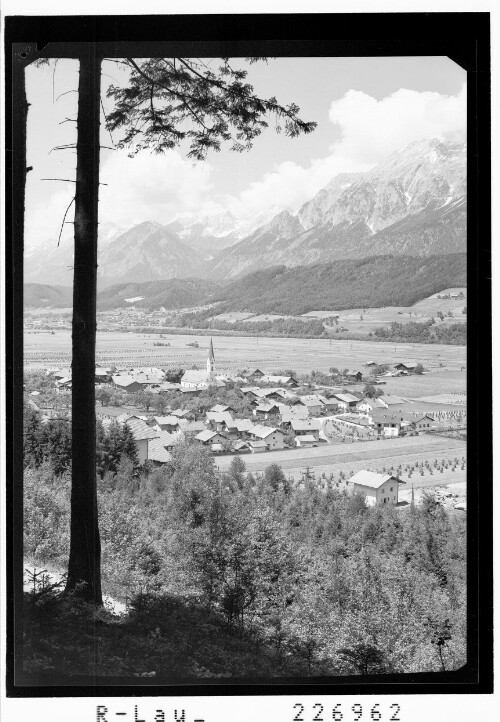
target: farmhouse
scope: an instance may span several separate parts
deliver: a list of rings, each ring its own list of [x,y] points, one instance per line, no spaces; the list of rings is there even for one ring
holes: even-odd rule
[[[320,400],[324,410],[328,414],[335,413],[338,409],[338,403],[337,399],[333,398],[328,398],[322,395],[318,395],[319,400]]]
[[[226,405],[220,404],[216,404],[209,410],[210,412],[221,413],[228,412],[232,415],[234,415],[235,411],[234,409]]]
[[[333,396],[337,401],[338,406],[345,411],[355,409],[358,402],[359,402],[359,398],[351,394],[345,393],[337,393]]]
[[[211,446],[215,444],[223,444],[227,441],[226,437],[222,435],[216,431],[206,430],[201,432],[195,436],[195,440],[200,442],[206,446]]]
[[[150,427],[142,420],[137,417],[133,416],[125,419],[124,421],[131,430],[137,448],[139,464],[142,464],[148,460],[148,446],[149,440],[159,438],[160,432],[157,430]]]
[[[142,389],[142,384],[134,380],[131,376],[123,374],[125,375],[112,375],[112,381],[113,385],[117,388],[128,393],[136,393]]]
[[[264,372],[257,368],[256,368],[244,373],[244,377],[245,376],[249,378],[261,378],[265,375]]]
[[[265,402],[261,402],[259,405],[254,408],[253,413],[256,416],[260,418],[267,419],[271,416],[277,415],[279,412],[279,408],[277,404]]]
[[[260,379],[261,383],[280,384],[291,388],[295,388],[299,386],[299,384],[297,380],[291,376],[267,375],[263,375]]]
[[[171,455],[164,445],[162,440],[159,437],[154,439],[148,439],[148,460],[153,462],[156,464],[161,464],[166,463],[171,460]]]
[[[189,412],[188,410],[184,410],[184,409],[179,408],[177,409],[172,411],[170,415],[175,416],[179,418],[184,418],[188,416]]]
[[[283,404],[278,404],[279,411],[282,420],[282,424],[289,424],[292,419],[304,419],[308,417],[308,411],[306,407],[300,404],[290,406]]]
[[[315,417],[321,415],[323,408],[323,404],[320,398],[316,395],[306,395],[299,398],[299,403],[306,407],[309,416]]]
[[[402,418],[399,414],[385,413],[378,410],[372,412],[371,417],[374,428],[377,435],[390,436],[399,436],[402,424]]]
[[[249,448],[252,453],[261,453],[267,451],[268,447],[265,441],[261,440],[253,440],[248,442],[247,443]]]
[[[417,363],[413,362],[406,362],[404,363],[402,362],[397,364],[393,367],[398,371],[403,373],[410,374],[415,373],[415,370],[417,366]]]
[[[385,406],[386,408],[405,405],[406,401],[402,398],[395,395],[382,395],[379,399]]]
[[[352,476],[350,480],[354,492],[360,492],[364,494],[369,505],[382,504],[391,504],[396,505],[398,502],[398,492],[399,484],[403,483],[395,477],[391,475],[377,473],[365,470],[361,470]]]
[[[233,421],[232,415],[228,412],[219,413],[210,411],[206,413],[206,419],[210,426],[218,431],[223,431],[227,425],[232,425]]]
[[[318,439],[312,434],[305,434],[296,436],[295,440],[295,444],[299,447],[310,447],[318,444]]]
[[[346,380],[354,382],[361,382],[362,380],[362,372],[355,370],[348,370],[344,375],[346,379]]]
[[[160,417],[156,416],[152,418],[154,418],[154,423],[155,427],[162,431],[166,431],[171,433],[175,431],[179,430],[179,419],[175,416],[170,415]]]
[[[283,431],[277,428],[260,425],[256,425],[251,429],[249,433],[253,440],[258,441],[263,441],[270,450],[280,449],[284,449],[284,437],[285,435]]]
[[[319,435],[321,428],[321,423],[314,419],[292,419],[291,424],[292,429],[296,436],[313,435],[316,441],[319,441]]]
[[[414,429],[419,430],[423,430],[428,429],[434,427],[434,419],[430,415],[426,414],[422,414],[412,415],[407,413],[402,416]]]
[[[356,408],[360,411],[367,413],[371,412],[375,409],[386,409],[387,405],[379,398],[365,398],[356,403]]]
[[[99,368],[95,368],[95,382],[98,384],[111,383],[111,374],[109,369]]]
[[[186,438],[193,438],[199,433],[205,430],[205,424],[201,421],[192,421],[183,424],[181,430]]]

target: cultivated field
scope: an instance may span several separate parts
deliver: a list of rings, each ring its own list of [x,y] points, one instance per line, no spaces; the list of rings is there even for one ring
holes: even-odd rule
[[[337,479],[341,472],[348,478],[350,473],[365,469],[382,472],[391,468],[403,467],[402,479],[413,484],[415,488],[428,487],[455,482],[466,482],[466,470],[459,467],[452,471],[450,467],[442,472],[434,469],[432,476],[426,468],[423,475],[415,469],[410,478],[404,468],[429,462],[432,468],[435,461],[448,463],[466,456],[466,444],[463,440],[426,435],[420,436],[330,445],[324,445],[308,449],[296,449],[245,455],[241,456],[245,463],[249,472],[262,472],[269,464],[278,463],[288,476],[298,480],[308,467],[319,479],[324,473],[328,478],[331,473]],[[220,470],[227,470],[233,456],[221,456],[216,459],[216,463]]]
[[[466,348],[462,346],[450,346],[434,344],[398,344],[370,341],[282,338],[213,336],[217,368],[221,372],[262,365],[263,370],[292,369],[298,373],[309,372],[313,369],[327,372],[330,367],[364,369],[364,364],[371,360],[381,363],[393,364],[410,359],[417,360],[434,373],[421,377],[403,377],[388,379],[384,391],[406,396],[419,396],[465,390],[465,373],[459,370],[466,364]],[[154,347],[159,336],[120,332],[97,332],[97,362],[104,365],[155,365],[163,367],[183,366],[188,368],[194,364],[203,367],[206,361],[209,337],[188,335],[164,335],[162,341],[171,343],[168,347]],[[52,334],[48,332],[24,335],[25,367],[32,368],[60,364],[69,367],[71,348],[71,331],[61,330]],[[198,349],[186,345],[196,340],[199,345]]]

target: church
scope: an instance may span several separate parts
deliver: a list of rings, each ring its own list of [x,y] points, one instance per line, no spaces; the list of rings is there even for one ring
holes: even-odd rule
[[[225,385],[222,381],[218,380],[215,375],[215,357],[213,347],[213,342],[211,337],[208,351],[208,355],[206,365],[206,370],[186,370],[181,380],[181,389],[199,390],[208,388],[213,386],[220,387]]]

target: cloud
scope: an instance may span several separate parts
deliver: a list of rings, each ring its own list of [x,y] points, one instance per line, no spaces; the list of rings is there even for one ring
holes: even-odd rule
[[[465,85],[457,95],[447,96],[434,92],[401,89],[379,101],[364,92],[350,90],[340,99],[331,103],[329,115],[331,122],[340,128],[342,138],[331,148],[335,153],[353,162],[357,160],[373,165],[392,152],[409,144],[414,141],[426,138],[457,139],[466,139],[466,90]]]
[[[160,155],[139,154],[131,159],[125,152],[117,151],[107,158],[101,168],[101,181],[109,185],[100,187],[100,217],[102,221],[112,221],[119,225],[128,225],[147,220],[154,220],[165,224],[179,216],[191,213],[202,214],[210,211],[212,204],[210,198],[212,187],[211,179],[212,169],[209,163],[194,163],[183,158],[178,152],[172,150]]]
[[[25,228],[25,243],[27,247],[32,247],[43,243],[50,239],[53,241],[58,238],[65,212],[74,194],[74,186],[68,183],[64,188],[53,193],[47,201],[37,203],[34,208],[30,208],[28,202],[26,207]],[[35,180],[32,185],[28,174],[26,193],[27,200],[36,193]],[[72,226],[66,224],[61,237],[65,238],[72,233]],[[73,221],[74,206],[69,209],[66,219],[69,222]]]
[[[466,140],[466,89],[465,84],[459,94],[448,96],[433,92],[402,89],[380,100],[360,91],[350,90],[341,98],[331,103],[329,117],[340,138],[329,147],[329,156],[313,160],[307,168],[292,162],[288,162],[277,165],[260,180],[253,183],[236,197],[227,198],[226,202],[233,213],[243,217],[263,212],[271,205],[277,205],[295,211],[315,194],[338,173],[367,171],[392,152],[417,140],[428,138],[455,139]]]

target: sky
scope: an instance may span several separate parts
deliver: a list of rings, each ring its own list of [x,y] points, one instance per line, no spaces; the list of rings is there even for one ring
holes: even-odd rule
[[[131,159],[126,150],[112,149],[114,141],[102,123],[101,130],[101,154],[101,183],[99,220],[125,228],[148,219],[166,223],[187,215],[205,216],[227,210],[238,218],[250,218],[274,209],[294,212],[340,172],[367,171],[392,152],[418,139],[429,137],[466,140],[466,72],[446,57],[354,58],[278,58],[248,66],[248,80],[261,97],[276,96],[281,104],[296,103],[301,107],[300,118],[319,124],[313,133],[293,139],[275,133],[271,125],[255,142],[251,151],[240,154],[224,149],[197,163],[187,158],[183,147],[157,156],[145,150]],[[27,159],[33,170],[28,175],[26,194],[26,246],[31,247],[58,237],[64,213],[73,195],[76,159],[75,149],[56,149],[76,142],[78,61],[60,59],[55,67],[31,67],[27,68],[28,126]],[[123,81],[124,75],[115,63],[103,61],[103,108],[107,112],[113,107],[104,92],[109,84]],[[243,59],[234,63],[245,67]],[[62,237],[71,233],[69,225]],[[66,220],[72,221],[72,209]]]

